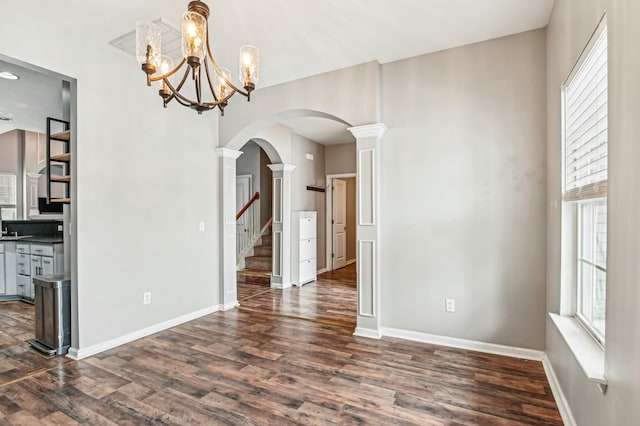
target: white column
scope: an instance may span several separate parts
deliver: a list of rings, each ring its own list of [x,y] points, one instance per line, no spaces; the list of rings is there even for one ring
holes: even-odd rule
[[[35,173],[26,173],[28,178],[26,195],[27,193],[27,209],[29,218],[39,214],[38,195],[38,180],[42,175]]]
[[[358,298],[357,325],[354,334],[365,337],[376,338],[382,337],[380,290],[381,286],[381,255],[381,232],[380,221],[381,203],[380,190],[381,186],[380,155],[381,138],[387,129],[385,125],[381,123],[348,128],[356,139],[357,159],[357,210],[356,227],[357,249],[357,280]]]
[[[235,217],[236,213],[236,160],[243,152],[224,148],[217,148],[219,172],[220,206],[220,247],[220,258],[219,271],[220,289],[219,302],[225,311],[238,306],[237,293],[236,254],[236,222]]]
[[[296,166],[285,164],[273,164],[267,166],[272,170],[273,184],[273,215],[272,235],[273,241],[272,245],[273,249],[271,283],[271,287],[276,288],[287,288],[291,286],[291,225],[290,221],[291,217],[291,175]]]

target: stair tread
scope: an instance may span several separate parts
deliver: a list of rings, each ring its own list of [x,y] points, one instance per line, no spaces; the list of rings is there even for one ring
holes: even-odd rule
[[[238,273],[249,276],[270,276],[271,272],[269,271],[260,270],[252,269],[243,269],[236,272],[238,272]]]

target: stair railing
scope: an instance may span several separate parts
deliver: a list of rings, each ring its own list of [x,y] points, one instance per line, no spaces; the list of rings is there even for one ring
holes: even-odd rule
[[[255,240],[260,231],[259,227],[256,227],[254,221],[254,215],[259,214],[259,212],[255,212],[257,205],[255,203],[260,197],[259,192],[256,192],[253,196],[242,208],[236,215],[236,238],[237,242],[236,247],[237,253],[237,257],[246,250],[251,243]]]

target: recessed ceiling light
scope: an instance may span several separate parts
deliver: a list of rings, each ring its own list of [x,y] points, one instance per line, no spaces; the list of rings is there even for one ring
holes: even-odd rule
[[[19,76],[8,71],[0,71],[0,78],[2,78],[10,80],[18,80],[19,78]]]

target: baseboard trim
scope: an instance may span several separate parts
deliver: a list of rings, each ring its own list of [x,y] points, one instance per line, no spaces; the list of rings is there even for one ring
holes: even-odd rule
[[[386,327],[381,330],[384,336],[394,337],[414,341],[463,349],[493,354],[538,361],[542,361],[545,355],[544,351],[502,345],[449,337],[411,331]]]
[[[546,354],[543,358],[542,362],[545,373],[562,419],[564,424],[568,426],[576,426],[577,424],[565,395],[561,387],[552,365]]]
[[[356,327],[354,331],[353,335],[361,337],[369,338],[374,339],[381,339],[383,335],[382,330],[368,329],[360,327]]]
[[[347,261],[345,266],[352,265],[350,264],[356,263],[356,259],[350,259],[352,260],[347,260]]]
[[[224,311],[226,311],[234,309],[238,307],[239,306],[239,302],[236,300],[223,305],[221,310]]]
[[[113,339],[84,348],[79,349],[74,347],[70,348],[67,357],[76,360],[80,360],[119,346],[176,326],[219,311],[223,309],[223,305],[216,305],[211,307],[200,310],[169,320],[136,331]]]
[[[316,274],[318,275],[329,271],[328,270],[327,268],[321,268],[323,269],[317,270],[317,273]]]

